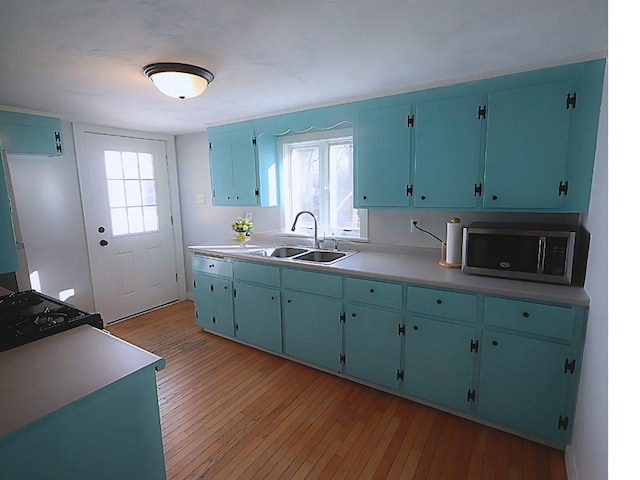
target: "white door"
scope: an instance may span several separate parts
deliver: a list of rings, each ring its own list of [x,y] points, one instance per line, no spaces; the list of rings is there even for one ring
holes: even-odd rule
[[[165,146],[163,141],[141,139],[84,132],[84,139],[87,167],[87,177],[81,184],[91,272],[96,309],[107,323],[127,317],[178,300],[178,290]]]

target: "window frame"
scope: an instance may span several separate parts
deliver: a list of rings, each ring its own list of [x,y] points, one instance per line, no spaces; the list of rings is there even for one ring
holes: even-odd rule
[[[291,190],[289,186],[290,173],[287,159],[287,150],[294,146],[301,146],[321,143],[321,155],[319,167],[322,185],[326,192],[329,187],[330,179],[327,171],[329,162],[327,150],[330,144],[339,144],[348,139],[354,144],[354,133],[352,128],[338,128],[329,130],[314,130],[301,133],[292,133],[278,136],[277,144],[280,193],[280,213],[281,233],[288,236],[306,237],[313,237],[312,229],[297,229],[296,232],[291,232],[291,225],[296,212],[288,212],[291,203],[288,195]],[[325,236],[350,241],[368,241],[368,209],[359,209],[360,229],[352,231],[342,230],[331,231],[330,226],[329,212],[330,206],[328,196],[321,195],[321,212],[326,212],[323,218],[318,218],[318,236],[321,240]],[[322,151],[326,154],[323,160]],[[356,165],[352,165],[354,173]]]

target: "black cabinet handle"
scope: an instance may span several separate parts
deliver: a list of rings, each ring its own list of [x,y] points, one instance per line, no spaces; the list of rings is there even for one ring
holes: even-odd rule
[[[289,299],[288,298],[287,303],[290,303],[293,302]]]
[[[525,318],[527,318],[531,315],[527,312],[523,312],[522,315]]]
[[[441,299],[437,299],[436,302],[438,304],[442,304],[442,300]]]
[[[491,198],[493,199],[491,200],[497,200],[498,198],[498,196],[497,195],[493,195]]]
[[[413,328],[414,331],[417,331],[419,329],[417,325],[414,325]]]
[[[424,196],[423,194],[421,197],[421,200],[425,200],[426,198],[425,194]]]
[[[355,318],[357,315],[356,313],[352,313],[351,316]]]
[[[497,346],[498,344],[498,342],[494,340],[493,339],[492,344],[493,346]]]
[[[362,198],[364,199],[362,200],[364,200],[368,199],[367,198],[366,194],[365,196],[364,194]]]
[[[370,293],[374,293],[374,289],[372,287],[370,290]]]
[[[275,300],[275,297],[273,296],[271,296],[271,300]]]

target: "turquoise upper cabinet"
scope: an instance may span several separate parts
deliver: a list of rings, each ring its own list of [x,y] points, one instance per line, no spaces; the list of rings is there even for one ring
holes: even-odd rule
[[[268,206],[277,204],[276,181],[276,136],[262,135],[256,136],[252,129],[240,130],[228,133],[215,133],[210,129],[208,133],[209,145],[209,154],[213,201],[213,205],[226,206]]]
[[[489,93],[488,103],[484,199],[483,207],[487,208],[510,209],[560,209],[568,192],[566,170],[570,120],[573,108],[571,98],[574,92],[569,82],[558,82]]]
[[[59,156],[63,154],[62,129],[62,122],[58,118],[12,112],[0,111],[0,145],[2,149],[14,154]]]
[[[410,104],[359,112],[354,142],[355,159],[354,188],[354,207],[359,208],[382,207],[408,207],[410,203],[409,191],[411,156],[410,125],[412,121]]]
[[[482,145],[485,120],[481,112],[485,103],[483,95],[473,95],[422,103],[416,106],[415,125],[416,146],[413,197],[413,207],[476,208],[480,200],[479,191],[482,180],[482,164],[483,154]]]
[[[10,204],[7,191],[3,163],[0,157],[0,273],[14,272],[18,269],[18,264],[13,227]]]

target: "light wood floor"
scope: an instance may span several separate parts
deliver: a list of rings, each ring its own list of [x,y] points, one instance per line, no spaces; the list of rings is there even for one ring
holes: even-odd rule
[[[185,301],[107,327],[113,334],[165,358],[167,367],[158,373],[159,400],[168,480],[191,479],[248,479],[393,479],[492,480],[513,479],[566,480],[566,474],[562,452],[313,369],[204,332],[194,324],[193,302]]]

